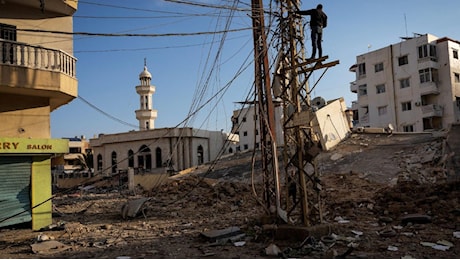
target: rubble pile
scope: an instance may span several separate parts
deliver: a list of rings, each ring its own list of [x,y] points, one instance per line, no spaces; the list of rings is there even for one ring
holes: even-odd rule
[[[456,258],[460,253],[460,182],[448,182],[443,175],[446,171],[443,139],[429,136],[364,135],[352,136],[330,151],[319,155],[318,160],[323,188],[322,196],[324,225],[311,228],[308,235],[295,237],[293,233],[285,233],[290,239],[282,240],[273,235],[275,231],[282,223],[263,224],[260,217],[265,215],[256,198],[261,196],[260,189],[255,197],[247,169],[251,162],[251,153],[238,155],[234,162],[229,158],[209,172],[205,166],[197,167],[196,171],[171,177],[167,183],[148,191],[139,191],[134,194],[111,187],[100,187],[76,193],[60,194],[53,199],[55,224],[39,232],[32,232],[29,228],[13,227],[0,230],[0,255],[5,258],[280,258]]]

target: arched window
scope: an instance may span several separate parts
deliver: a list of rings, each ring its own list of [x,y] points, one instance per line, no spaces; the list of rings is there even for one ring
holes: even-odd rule
[[[151,151],[149,147],[143,144],[139,150],[138,157],[138,167],[146,171],[150,171],[152,168],[152,164]]]
[[[197,149],[198,165],[200,165],[204,163],[204,161],[203,154],[204,156],[203,148],[200,144]]]
[[[156,168],[158,168],[162,167],[162,153],[161,148],[157,147],[155,151],[156,161]]]
[[[130,149],[128,152],[128,167],[129,167],[133,168],[134,166],[134,154],[133,150]]]
[[[114,150],[111,155],[111,161],[112,173],[116,173],[117,169],[117,154]]]
[[[229,151],[230,154],[233,153],[233,148],[231,147],[230,146]]]
[[[99,154],[97,156],[97,171],[100,172],[102,171],[103,163],[102,156],[103,155]]]

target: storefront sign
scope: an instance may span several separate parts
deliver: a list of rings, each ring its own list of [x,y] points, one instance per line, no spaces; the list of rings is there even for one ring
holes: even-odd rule
[[[17,138],[4,138],[0,137],[0,154],[11,153],[68,153],[68,139],[39,139]]]

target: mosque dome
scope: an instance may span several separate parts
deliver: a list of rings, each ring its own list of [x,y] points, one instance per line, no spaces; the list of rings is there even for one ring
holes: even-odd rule
[[[139,78],[150,78],[151,80],[152,76],[151,73],[148,71],[146,66],[144,66],[144,70],[139,74]]]

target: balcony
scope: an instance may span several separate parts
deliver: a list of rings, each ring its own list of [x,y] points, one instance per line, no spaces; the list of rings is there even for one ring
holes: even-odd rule
[[[358,84],[357,86],[356,82],[351,82],[350,85],[350,91],[354,93],[357,93],[358,91]]]
[[[430,81],[432,82],[425,82],[420,85],[420,95],[438,95],[440,92],[436,82]]]
[[[423,118],[434,117],[442,117],[443,115],[443,107],[439,105],[431,104],[420,107],[422,110],[422,114]]]
[[[68,103],[77,96],[76,62],[76,58],[62,51],[18,42],[4,40],[0,39],[0,93],[9,93],[30,96],[49,98],[50,102],[51,110]]]

